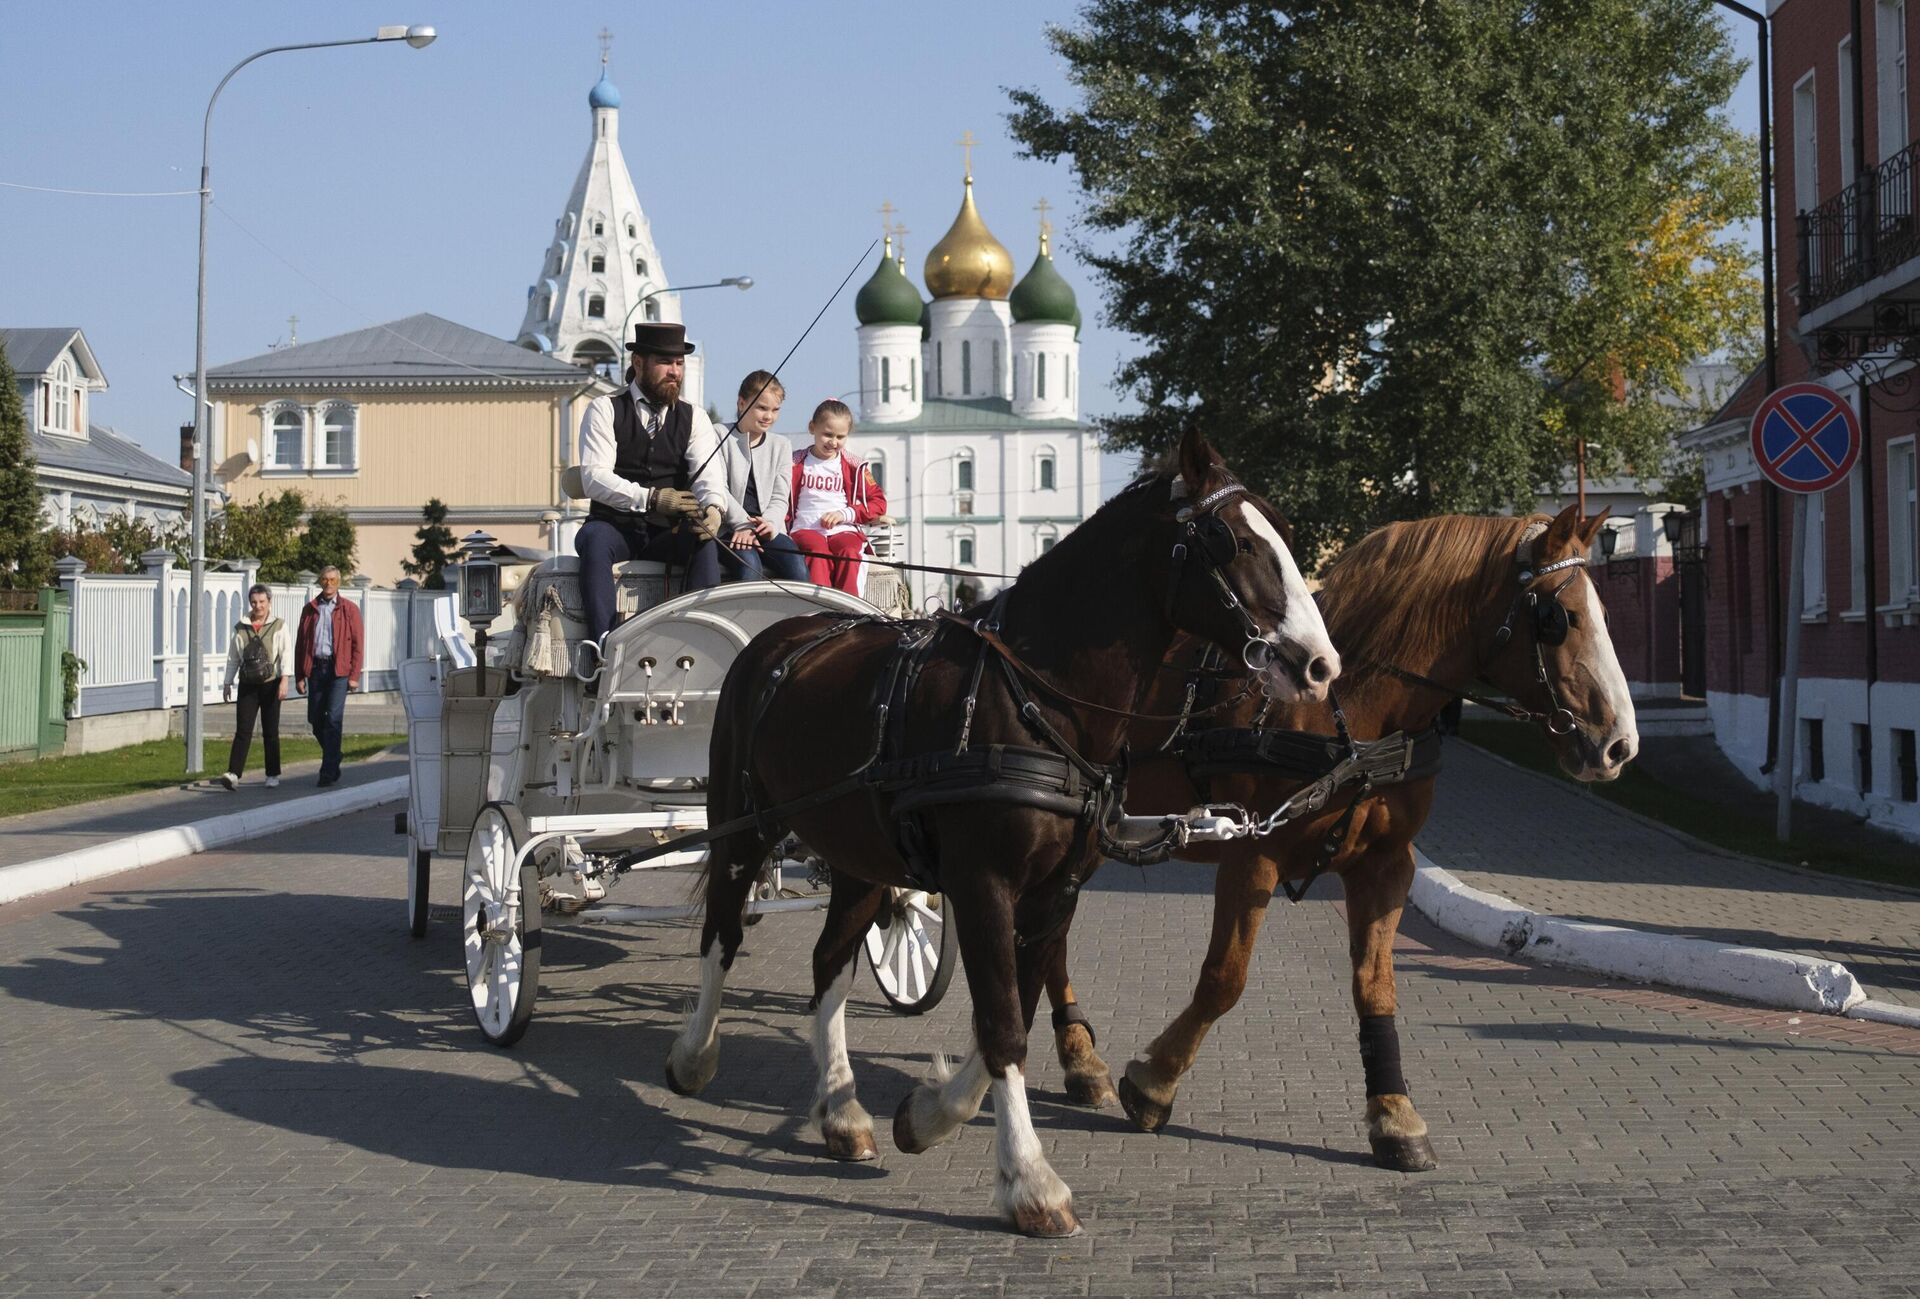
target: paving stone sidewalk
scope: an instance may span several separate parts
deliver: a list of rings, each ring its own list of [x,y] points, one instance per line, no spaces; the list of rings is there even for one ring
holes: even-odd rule
[[[1031,1057],[1032,1109],[1046,1154],[1072,1187],[1088,1233],[1075,1241],[1023,1241],[987,1216],[994,1142],[988,1117],[917,1158],[893,1149],[886,1122],[935,1052],[963,1046],[969,1008],[963,976],[929,1017],[890,1015],[863,971],[847,1018],[854,1073],[884,1146],[875,1164],[827,1162],[804,1120],[812,1086],[806,971],[818,917],[777,915],[751,930],[728,989],[719,1077],[698,1100],[668,1094],[660,1063],[698,979],[693,926],[547,926],[540,1005],[527,1037],[511,1052],[482,1044],[466,1011],[453,862],[437,862],[434,924],[423,942],[407,938],[390,817],[370,812],[0,909],[0,1299],[169,1294],[202,1297],[627,1296],[697,1299],[1320,1295],[1890,1296],[1920,1293],[1920,1031],[1736,1008],[1476,953],[1412,918],[1397,949],[1407,1070],[1442,1163],[1429,1175],[1388,1174],[1368,1164],[1344,924],[1333,886],[1269,919],[1246,998],[1208,1041],[1160,1136],[1062,1103],[1059,1069],[1042,1047]],[[1186,1002],[1211,910],[1209,871],[1173,864],[1097,875],[1073,929],[1073,975],[1111,1061],[1123,1062]],[[684,895],[684,873],[628,878],[614,900],[646,902]]]
[[[323,792],[315,785],[320,762],[316,759],[286,766],[280,787],[268,791],[259,767],[246,774],[238,790],[230,791],[211,781],[188,788],[171,788],[0,818],[0,867],[40,859],[96,844]],[[344,765],[336,790],[407,774],[405,753],[391,753]]]
[[[1585,790],[1509,765],[1464,742],[1449,742],[1432,815],[1418,842],[1424,853],[1471,885],[1506,897],[1528,908],[1565,917],[1811,955],[1844,963],[1873,998],[1920,1007],[1920,895],[1838,877],[1786,870],[1745,857],[1699,847],[1625,813]]]

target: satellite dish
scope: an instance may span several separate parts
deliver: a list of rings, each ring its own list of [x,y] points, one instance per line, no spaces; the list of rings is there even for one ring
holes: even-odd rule
[[[246,444],[244,453],[247,464],[252,465],[260,463],[258,443],[256,439],[249,439]]]

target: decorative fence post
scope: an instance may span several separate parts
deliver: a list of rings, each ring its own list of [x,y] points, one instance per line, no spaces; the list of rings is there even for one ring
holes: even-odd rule
[[[40,590],[39,603],[43,618],[41,646],[41,695],[39,751],[42,757],[56,755],[64,750],[67,732],[64,661],[68,649],[71,608],[69,596],[50,585]]]
[[[155,693],[152,707],[167,708],[176,703],[173,697],[175,677],[179,677],[180,691],[179,703],[187,699],[186,690],[191,688],[185,680],[185,655],[188,647],[183,640],[174,644],[169,636],[169,615],[172,605],[172,591],[175,557],[171,549],[157,548],[141,554],[140,558],[145,572],[155,580],[155,598],[151,628],[154,661]],[[189,636],[192,620],[190,610],[187,623]],[[176,672],[175,659],[181,660]]]

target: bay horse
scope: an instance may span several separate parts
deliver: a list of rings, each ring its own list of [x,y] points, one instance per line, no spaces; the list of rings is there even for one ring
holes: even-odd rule
[[[1509,710],[1542,724],[1564,770],[1584,781],[1614,780],[1639,750],[1634,710],[1584,558],[1605,514],[1583,521],[1571,505],[1556,517],[1442,517],[1391,524],[1368,535],[1334,562],[1320,596],[1326,622],[1345,660],[1337,703],[1309,700],[1269,709],[1251,698],[1193,726],[1311,732],[1337,743],[1336,706],[1355,739],[1428,736],[1444,706],[1487,681],[1515,703]],[[1211,940],[1190,1003],[1125,1071],[1117,1095],[1136,1127],[1155,1132],[1167,1122],[1177,1089],[1211,1027],[1234,1007],[1246,985],[1253,948],[1274,889],[1326,872],[1340,876],[1345,894],[1370,1146],[1377,1165],[1403,1172],[1435,1167],[1427,1126],[1413,1105],[1400,1067],[1392,946],[1415,872],[1412,844],[1432,808],[1437,759],[1397,782],[1333,792],[1323,807],[1260,838],[1190,846],[1177,857],[1217,863]],[[1173,811],[1211,800],[1273,809],[1303,785],[1303,779],[1246,762],[1230,773],[1195,776],[1191,754],[1204,746],[1169,745],[1169,725],[1143,722],[1132,729],[1134,764],[1129,806],[1136,815]],[[1047,976],[1059,1057],[1066,1071],[1069,1097],[1088,1106],[1112,1103],[1117,1093],[1068,978],[1064,939]],[[1181,644],[1143,707],[1159,713],[1180,707],[1204,647]]]
[[[992,1092],[996,1129],[995,1209],[1023,1233],[1047,1237],[1079,1231],[1070,1192],[1045,1159],[1025,1102],[1026,1037],[1049,961],[1087,876],[1113,846],[1104,829],[1118,804],[1126,726],[1180,630],[1243,660],[1283,697],[1323,697],[1340,666],[1324,624],[1282,536],[1285,520],[1233,478],[1201,434],[1187,431],[1176,470],[1140,478],[1028,567],[992,605],[923,622],[813,617],[787,620],[762,632],[735,658],[723,685],[710,746],[709,832],[738,820],[742,827],[714,839],[706,871],[699,996],[666,1060],[669,1086],[696,1094],[715,1076],[722,986],[742,941],[742,907],[768,853],[790,828],[832,865],[834,889],[812,961],[815,1014],[810,1043],[819,1075],[812,1111],[832,1158],[874,1159],[873,1121],[856,1097],[843,1026],[857,947],[892,885],[939,890],[950,909],[973,1002],[973,1050],[956,1072],[943,1067],[902,1101],[892,1121],[896,1146],[918,1154],[954,1136]]]

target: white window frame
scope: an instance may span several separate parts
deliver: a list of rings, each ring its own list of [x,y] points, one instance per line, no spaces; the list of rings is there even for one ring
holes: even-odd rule
[[[1057,490],[1059,483],[1058,467],[1059,457],[1051,444],[1042,446],[1036,450],[1034,460],[1034,486],[1036,491],[1048,491]],[[1052,483],[1045,482],[1051,465]]]
[[[977,470],[977,461],[972,447],[958,448],[954,456],[952,475],[955,495],[970,494],[976,490]],[[962,480],[963,465],[966,471],[964,484]]]
[[[1909,142],[1909,107],[1906,14],[1906,0],[1878,0],[1876,7],[1876,97],[1879,160],[1884,161],[1905,148]]]
[[[48,417],[46,423],[47,431],[69,435],[77,433],[75,416],[77,404],[72,363],[63,356],[52,371],[49,384]]]
[[[1810,70],[1793,86],[1793,109],[1794,199],[1796,211],[1810,211],[1819,204],[1817,81],[1815,72]]]
[[[1867,604],[1864,475],[1861,465],[1857,464],[1848,476],[1850,575],[1849,611],[1857,613],[1865,611]]]
[[[884,494],[886,488],[885,470],[886,466],[886,456],[883,450],[875,448],[867,450],[866,457],[866,462],[873,475],[876,484]]]
[[[954,567],[974,568],[978,566],[976,534],[970,529],[960,529],[953,534]]]
[[[1920,476],[1916,437],[1908,437],[1888,442],[1886,475],[1889,547],[1888,580],[1889,605],[1898,608],[1920,599],[1920,517],[1916,511],[1916,478]],[[1904,478],[1896,469],[1904,464]]]
[[[314,468],[318,470],[339,471],[355,471],[358,467],[358,407],[350,402],[334,401],[320,407],[315,428],[314,447]],[[341,452],[337,455],[329,449],[329,433],[343,428],[345,435]],[[346,418],[344,425],[333,423],[341,414]]]
[[[309,419],[307,408],[300,403],[290,400],[282,400],[264,407],[262,413],[261,468],[263,472],[291,473],[304,471],[307,466]],[[283,461],[280,456],[280,418],[285,415],[293,415],[297,421],[294,427],[296,438],[291,461]]]
[[[1804,573],[1802,600],[1803,617],[1823,617],[1827,610],[1825,533],[1826,525],[1825,492],[1807,493],[1806,534],[1801,540]]]

